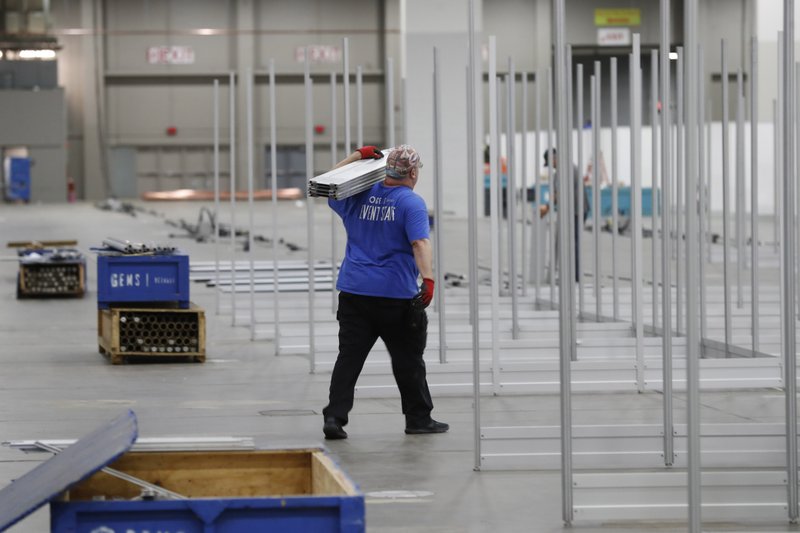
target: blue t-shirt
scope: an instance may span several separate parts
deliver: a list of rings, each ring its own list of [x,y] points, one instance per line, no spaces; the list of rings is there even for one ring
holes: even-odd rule
[[[343,200],[329,200],[329,206],[342,218],[347,234],[347,246],[337,283],[337,290],[360,295],[407,299],[412,298],[418,293],[417,277],[419,273],[415,262],[411,242],[429,237],[429,226],[427,208],[423,199],[406,186],[387,187],[380,181],[370,189],[359,194]]]

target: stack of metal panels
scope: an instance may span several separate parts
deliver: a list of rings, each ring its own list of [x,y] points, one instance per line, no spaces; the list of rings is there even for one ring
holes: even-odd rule
[[[357,161],[327,172],[310,180],[308,186],[308,195],[314,197],[325,197],[340,200],[350,197],[370,188],[373,184],[384,179],[385,175],[386,157],[391,150],[383,150],[384,157],[378,160],[372,159]]]

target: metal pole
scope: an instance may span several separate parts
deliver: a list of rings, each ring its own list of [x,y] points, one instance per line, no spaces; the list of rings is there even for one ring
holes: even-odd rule
[[[509,57],[508,62],[507,93],[507,140],[508,176],[507,181],[508,235],[509,243],[508,247],[509,255],[509,287],[511,294],[512,320],[512,339],[519,339],[518,287],[516,222],[516,177],[517,171],[515,159],[516,151],[515,141],[516,137],[516,118],[515,114],[516,86],[516,75],[513,59]]]
[[[469,239],[470,267],[469,274],[470,321],[474,326],[472,330],[473,394],[474,432],[474,468],[479,471],[481,464],[480,405],[480,353],[478,297],[478,255],[477,206],[477,187],[478,169],[483,167],[478,162],[478,157],[483,162],[482,151],[477,148],[483,142],[477,132],[476,118],[478,106],[476,92],[476,86],[478,82],[482,83],[482,72],[478,73],[476,56],[478,52],[475,41],[475,0],[469,0],[469,46],[468,85],[468,150],[469,158],[468,205],[469,223],[468,227]]]
[[[522,195],[521,224],[521,254],[522,292],[523,296],[528,296],[528,286],[530,282],[528,259],[528,229],[527,218],[529,210],[529,204],[527,195],[528,189],[528,172],[527,168],[528,160],[527,140],[528,136],[528,72],[521,72],[522,94],[522,132],[521,155],[521,191]]]
[[[254,232],[254,203],[253,199],[254,179],[254,135],[253,116],[254,112],[253,99],[254,76],[251,68],[247,68],[246,100],[247,117],[246,121],[247,139],[248,205],[248,241],[249,275],[250,281],[249,285],[250,329],[251,341],[255,339],[255,295],[254,242],[253,238]],[[235,280],[232,279],[231,289],[235,291]]]
[[[570,299],[572,280],[568,277],[570,270],[570,251],[573,247],[573,237],[569,232],[573,206],[571,202],[561,200],[559,209],[560,243],[560,257],[562,273],[559,285],[559,318],[561,338],[560,346],[561,432],[562,488],[562,519],[567,524],[571,524],[574,516],[573,505],[572,450],[571,385],[571,355],[574,341],[572,337],[571,316],[574,311],[574,300]],[[565,11],[564,0],[554,0],[555,56],[556,109],[558,110],[558,145],[563,149],[569,145],[570,126],[568,122],[567,107],[564,101],[566,88],[565,35]],[[573,187],[573,179],[570,160],[564,160],[562,166],[563,172],[559,172],[560,188],[565,200],[569,199],[569,192]]]
[[[601,89],[601,66],[600,61],[594,61],[594,68],[593,121],[592,125],[593,137],[593,192],[592,196],[594,251],[594,271],[595,313],[597,322],[601,320],[602,312],[601,260],[602,253],[600,243],[600,183],[599,160],[601,121],[600,97]]]
[[[707,190],[707,198],[713,198],[712,191],[712,180],[711,176],[712,162],[711,152],[712,142],[712,109],[713,107],[711,99],[707,99],[706,114],[707,127],[706,130],[706,145],[708,148],[708,157],[706,157],[707,169],[707,178],[706,182]],[[707,259],[708,264],[712,262],[712,230],[711,207],[711,202],[710,200],[705,204],[706,218],[708,220],[707,241]]]
[[[775,126],[776,130],[775,143],[775,172],[774,203],[774,230],[775,252],[779,253],[783,219],[782,212],[782,197],[783,181],[782,177],[783,159],[782,149],[783,145],[783,128],[780,116],[784,108],[783,103],[784,77],[783,68],[784,61],[783,56],[784,49],[783,40],[783,33],[781,30],[778,34],[778,63],[777,67],[778,77],[777,97],[775,115]]]
[[[730,357],[731,331],[731,306],[729,290],[729,194],[728,178],[729,155],[728,80],[727,53],[726,42],[723,38],[721,51],[722,93],[723,116],[722,121],[722,182],[723,204],[723,269],[724,303],[725,351],[726,357]]]
[[[215,269],[215,312],[218,316],[220,312],[219,277],[219,246],[220,232],[219,228],[220,222],[220,201],[219,178],[219,132],[220,128],[219,119],[219,80],[214,78],[213,85],[213,163],[214,185],[214,230],[215,234],[214,245]]]
[[[548,118],[547,141],[548,151],[549,155],[547,172],[548,176],[548,227],[549,232],[548,239],[550,248],[549,259],[549,271],[550,297],[551,307],[555,305],[555,270],[556,262],[555,257],[556,249],[554,220],[556,216],[554,202],[553,163],[553,156],[552,151],[554,112],[553,111],[553,80],[552,71],[548,68],[546,73],[548,92]]]
[[[350,83],[349,60],[349,38],[345,37],[343,40],[343,87],[344,109],[344,151],[345,155],[349,155],[352,149],[351,138],[351,118],[350,109],[351,105],[350,98]]]
[[[735,218],[737,255],[736,272],[737,294],[737,307],[741,309],[744,304],[742,283],[745,253],[744,236],[745,201],[744,140],[744,115],[745,114],[743,76],[740,68],[737,73],[736,114],[736,171],[735,175],[736,183],[736,220]]]
[[[534,159],[535,179],[534,212],[532,230],[533,235],[532,256],[532,263],[534,271],[535,303],[538,307],[541,296],[541,271],[543,264],[543,259],[539,253],[541,245],[541,235],[540,231],[541,225],[541,218],[540,214],[542,190],[541,187],[541,176],[539,171],[540,167],[539,163],[541,155],[541,143],[540,139],[541,135],[541,121],[540,117],[541,113],[541,93],[540,88],[542,84],[542,71],[537,71],[535,75],[535,150]]]
[[[439,331],[439,362],[443,364],[447,362],[446,330],[444,296],[444,256],[442,248],[443,180],[441,145],[441,86],[437,47],[433,47],[433,134],[434,170],[434,238],[436,273],[436,283],[440,288],[435,294],[435,305],[438,317]]]
[[[700,127],[698,135],[698,193],[699,203],[698,216],[699,250],[698,255],[699,259],[699,288],[700,337],[701,343],[706,338],[707,328],[707,293],[705,280],[706,278],[707,236],[710,219],[707,215],[706,206],[707,202],[706,189],[706,180],[709,174],[705,163],[710,157],[710,143],[706,144],[705,140],[707,136],[705,96],[703,46],[698,46],[698,93],[700,95],[698,103],[698,116],[700,120]],[[702,349],[699,357],[704,357]]]
[[[356,102],[357,124],[357,143],[359,147],[364,145],[363,126],[363,71],[362,66],[358,65],[356,71]]]
[[[338,294],[336,290],[337,280],[337,271],[338,227],[337,214],[331,209],[331,279],[331,308],[334,315],[336,314],[338,306]],[[338,163],[337,128],[338,130],[337,117],[337,84],[335,71],[330,73],[331,101],[331,139],[330,143],[331,159],[331,169]]]
[[[787,498],[789,519],[793,524],[798,518],[798,464],[796,350],[796,325],[795,304],[796,298],[795,255],[795,186],[794,145],[795,135],[794,122],[795,118],[794,49],[795,44],[794,25],[794,0],[784,0],[783,79],[783,108],[781,113],[783,121],[782,150],[783,162],[783,220],[782,251],[784,296],[782,318],[784,326],[784,336],[782,346],[784,365],[786,409],[787,469]]]
[[[564,96],[566,107],[567,146],[564,159],[569,163],[570,179],[570,185],[567,189],[568,195],[567,199],[570,211],[568,235],[570,236],[568,249],[569,253],[569,266],[566,276],[571,281],[568,285],[569,289],[568,302],[570,302],[570,337],[571,361],[578,361],[577,328],[577,314],[575,310],[575,294],[576,290],[574,281],[577,275],[576,271],[578,255],[578,251],[574,245],[574,236],[580,227],[574,210],[575,202],[575,191],[573,181],[573,148],[572,143],[573,105],[572,46],[566,45],[566,68],[565,66],[566,88]]]
[[[314,237],[314,203],[313,198],[307,197],[307,206],[308,272],[309,281],[308,302],[308,320],[310,373],[315,373],[315,310],[314,306],[315,292],[314,252],[315,248]],[[313,137],[313,81],[310,74],[310,62],[306,60],[304,73],[305,87],[305,132],[306,178],[307,182],[313,178],[314,168]],[[305,54],[306,58],[310,57],[308,47],[306,47]]]
[[[640,34],[633,34],[633,53],[631,59],[630,77],[631,87],[631,145],[631,222],[632,242],[631,247],[632,269],[632,316],[635,330],[636,344],[637,388],[640,393],[644,391],[643,319],[642,290],[642,270],[641,191],[641,116],[642,112],[640,38]]]
[[[661,214],[662,218],[661,223],[663,234],[661,242],[662,304],[662,401],[664,461],[666,466],[671,466],[674,461],[673,390],[672,345],[672,298],[671,265],[672,251],[671,224],[672,169],[670,102],[671,87],[670,80],[670,0],[660,0],[660,59],[661,63],[660,94],[662,106],[661,119],[661,171],[662,181]]]
[[[391,147],[395,146],[395,138],[394,83],[393,59],[389,57],[386,60],[385,87],[386,93],[386,105],[387,127],[387,133],[386,138],[387,146]]]
[[[280,355],[280,316],[279,293],[278,253],[278,225],[279,219],[278,215],[277,158],[277,127],[276,102],[275,60],[270,58],[269,68],[270,106],[270,149],[271,179],[272,229],[273,280],[274,341],[274,355]]]
[[[700,392],[699,357],[700,347],[699,330],[697,318],[698,304],[698,269],[699,265],[697,219],[697,173],[698,151],[697,141],[699,132],[697,83],[698,69],[697,22],[698,0],[687,0],[685,14],[685,35],[687,47],[686,64],[686,107],[685,111],[686,137],[686,154],[687,158],[685,199],[686,217],[686,302],[687,362],[688,482],[689,532],[700,533],[702,524],[701,491]]]
[[[236,109],[235,104],[235,75],[232,71],[229,75],[229,85],[230,89],[229,100],[229,130],[230,139],[229,143],[230,189],[230,199],[231,217],[230,240],[231,251],[230,268],[230,274],[231,280],[235,280],[236,272],[236,219],[235,215],[236,205],[236,147],[235,138],[236,118],[235,113]],[[236,294],[235,285],[231,284],[231,307],[232,325],[236,326]]]
[[[676,182],[675,212],[676,244],[676,319],[675,328],[676,334],[680,335],[684,330],[683,312],[684,275],[683,271],[684,267],[683,258],[684,245],[683,214],[682,206],[683,202],[683,184],[685,168],[684,149],[684,53],[683,47],[677,47],[678,54],[676,78],[677,106],[676,125],[676,170],[675,174]]]
[[[499,158],[499,142],[497,93],[496,48],[496,36],[489,36],[489,93],[490,153],[491,221],[491,333],[492,359],[492,387],[495,394],[499,391],[500,372],[499,363],[499,307],[500,275],[500,252],[499,248],[500,240],[499,223],[500,213],[498,208],[501,191],[498,168]]]
[[[651,240],[652,294],[652,324],[654,328],[659,325],[658,292],[659,272],[658,257],[659,222],[658,196],[659,184],[658,172],[659,168],[658,159],[658,145],[657,141],[658,133],[658,81],[659,73],[658,50],[654,48],[651,52],[651,71],[650,75],[651,87],[651,174],[652,178],[651,185],[651,216],[652,236]]]
[[[612,267],[613,317],[614,321],[619,321],[619,304],[617,258],[618,228],[618,194],[617,139],[618,114],[617,105],[617,58],[612,56],[610,65],[611,97],[611,143],[612,147],[611,156],[612,188]]]
[[[506,244],[505,239],[506,234],[505,225],[507,222],[507,195],[508,163],[508,149],[506,146],[506,170],[504,175],[502,160],[502,142],[504,113],[503,98],[504,92],[501,85],[497,93],[497,104],[498,112],[497,116],[498,146],[500,156],[498,160],[498,174],[500,177],[500,193],[497,198],[496,208],[500,214],[498,229],[499,249],[500,259],[500,275],[499,296],[504,297],[509,295],[509,289],[507,289],[503,281],[506,270],[506,266],[507,258],[505,248]],[[499,84],[507,83],[507,76],[500,76]]]
[[[757,37],[752,37],[751,43],[750,94],[751,162],[751,294],[752,348],[754,355],[759,349],[759,282],[758,278],[759,268],[759,240],[758,217],[758,95],[757,73],[758,69],[758,50]]]
[[[584,211],[585,213],[584,200],[585,196],[584,191],[585,185],[583,177],[583,124],[584,120],[583,109],[583,65],[578,63],[576,72],[577,80],[577,145],[578,169],[580,181],[579,191],[576,214],[579,218],[579,228],[576,247],[579,254],[582,249],[584,222]],[[583,316],[585,312],[584,287],[584,275],[582,266],[578,264],[578,313],[579,317]],[[612,105],[616,105],[615,101]]]

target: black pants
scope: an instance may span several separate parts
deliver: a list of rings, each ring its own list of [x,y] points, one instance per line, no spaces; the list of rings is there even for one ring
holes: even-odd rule
[[[426,371],[423,354],[426,345],[428,320],[424,309],[413,309],[410,300],[363,296],[340,292],[337,316],[339,323],[339,352],[331,379],[328,404],[323,411],[324,417],[336,417],[344,426],[348,421],[348,414],[353,406],[355,385],[368,355],[378,338],[382,339],[390,353],[393,373],[401,395],[402,411],[408,424],[423,424],[429,421],[433,406],[426,378]]]

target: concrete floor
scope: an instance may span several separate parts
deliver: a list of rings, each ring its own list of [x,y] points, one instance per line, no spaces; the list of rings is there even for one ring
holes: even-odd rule
[[[274,356],[270,342],[250,342],[247,328],[231,327],[229,315],[215,315],[215,292],[194,283],[191,300],[207,309],[208,361],[204,364],[156,364],[113,366],[97,353],[94,257],[89,256],[89,294],[82,300],[15,300],[13,291],[17,266],[9,250],[0,264],[0,286],[6,296],[0,302],[0,362],[0,440],[77,438],[128,407],[138,414],[141,437],[192,436],[252,436],[260,446],[322,443],[320,411],[326,402],[329,375],[309,375],[307,358],[299,356]],[[560,475],[556,472],[474,472],[472,398],[435,398],[435,418],[451,423],[450,433],[431,436],[404,436],[399,399],[358,399],[348,427],[350,439],[325,444],[367,495],[367,530],[373,532],[565,532],[561,519]],[[3,206],[0,215],[3,241],[23,239],[78,238],[84,252],[108,235],[139,240],[166,240],[179,231],[154,214],[129,215],[101,211],[88,204],[46,206]],[[575,424],[660,422],[660,395],[648,394],[576,394],[573,403]],[[705,422],[783,421],[783,396],[779,390],[703,393],[702,417]],[[559,424],[558,396],[483,397],[481,412],[484,425]],[[0,446],[0,487],[33,468],[43,458]],[[465,221],[445,218],[446,254],[456,272],[466,272]],[[305,210],[292,202],[280,204],[280,236],[305,247]],[[683,524],[575,524],[578,531],[685,531]],[[140,204],[172,219],[194,222],[201,204]],[[797,531],[795,526],[776,524],[705,524],[709,531]],[[48,531],[49,514],[46,507],[11,529],[15,533]],[[172,241],[191,254],[192,260],[213,260],[213,246],[175,237]],[[316,211],[318,243],[330,234],[328,210],[321,203]],[[268,232],[271,214],[266,204],[257,204],[256,231]],[[416,491],[411,498],[386,498],[381,491]],[[280,249],[282,258],[306,259],[305,252]],[[685,407],[680,396],[676,397],[676,421],[684,421]],[[271,251],[262,247],[255,250],[256,259],[268,259]],[[238,221],[246,220],[245,210],[238,211]]]

